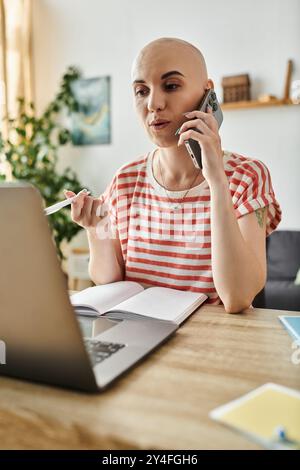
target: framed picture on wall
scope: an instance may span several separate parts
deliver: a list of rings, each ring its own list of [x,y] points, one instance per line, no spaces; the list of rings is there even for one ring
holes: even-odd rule
[[[111,121],[110,98],[110,83],[111,81],[109,76],[104,76],[87,79],[79,79],[72,82],[71,86],[73,94],[79,105],[79,111],[71,114],[71,134],[73,145],[92,145],[107,144],[111,143]]]

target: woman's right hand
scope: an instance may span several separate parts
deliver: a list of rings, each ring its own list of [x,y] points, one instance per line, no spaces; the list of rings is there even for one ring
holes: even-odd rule
[[[89,195],[82,191],[78,196],[71,204],[71,217],[73,221],[88,231],[93,232],[95,231],[97,225],[101,219],[101,217],[105,216],[104,212],[103,201],[99,198],[95,198]],[[68,198],[75,196],[74,191],[64,190],[64,195]]]

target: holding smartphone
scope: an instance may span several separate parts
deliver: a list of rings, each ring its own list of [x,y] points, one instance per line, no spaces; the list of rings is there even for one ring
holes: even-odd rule
[[[207,107],[210,106],[213,114],[218,123],[219,129],[223,120],[223,114],[217,99],[216,93],[212,89],[206,90],[206,92],[198,108],[198,110],[203,112],[207,112]],[[194,164],[198,169],[202,169],[202,165],[201,148],[198,141],[190,138],[184,142],[188,152],[191,157]],[[200,133],[202,132],[196,128],[191,128]]]

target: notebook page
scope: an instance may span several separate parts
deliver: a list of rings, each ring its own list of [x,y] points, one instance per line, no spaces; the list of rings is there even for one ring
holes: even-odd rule
[[[179,324],[200,305],[207,299],[207,295],[186,291],[182,291],[174,289],[161,287],[151,287],[115,306],[112,310],[122,311],[162,320],[171,321]]]
[[[72,295],[71,294],[70,300],[73,306],[80,311],[81,314],[103,314],[117,304],[143,291],[143,287],[138,283],[130,281],[122,281],[92,287],[90,287]]]

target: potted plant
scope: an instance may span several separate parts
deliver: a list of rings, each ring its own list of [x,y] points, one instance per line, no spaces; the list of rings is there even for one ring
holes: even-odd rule
[[[64,198],[63,189],[67,188],[75,192],[83,188],[75,173],[68,167],[61,173],[57,172],[58,152],[60,147],[70,142],[71,138],[69,130],[59,123],[59,115],[64,109],[69,113],[79,108],[71,90],[71,83],[80,77],[80,72],[74,67],[69,67],[62,78],[59,91],[51,103],[47,107],[40,117],[35,116],[33,103],[28,113],[25,109],[24,99],[19,99],[19,112],[17,118],[8,119],[8,137],[4,140],[0,132],[0,152],[5,154],[13,178],[17,180],[25,180],[35,185],[39,190],[45,202],[46,207]],[[59,257],[63,260],[62,242],[71,240],[81,228],[71,220],[69,207],[49,216],[49,220],[53,233]],[[0,179],[5,179],[5,175],[1,174]]]

